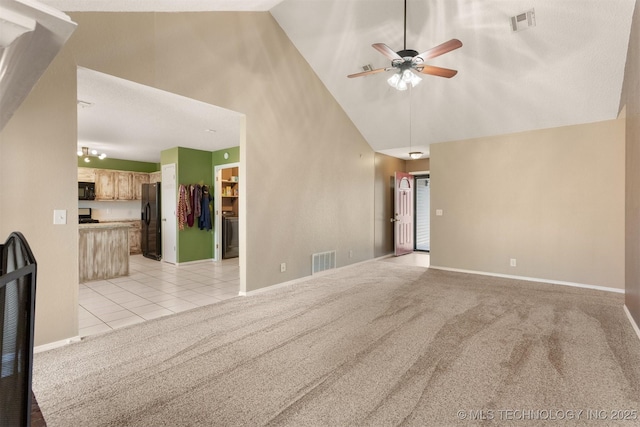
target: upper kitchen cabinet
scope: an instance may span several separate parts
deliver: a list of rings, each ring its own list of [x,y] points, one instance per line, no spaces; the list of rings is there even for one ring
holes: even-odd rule
[[[149,173],[137,172],[120,171],[101,169],[94,169],[93,171],[95,182],[96,200],[141,200],[141,193],[142,183],[149,183]],[[91,183],[90,176],[86,171],[80,172],[80,169],[86,168],[79,168],[78,179],[85,178]]]
[[[115,175],[116,179],[115,198],[118,200],[132,200],[134,191],[133,186],[132,177],[132,173],[128,172],[116,172]]]
[[[97,171],[93,168],[87,168],[81,167],[83,168],[78,168],[78,182],[91,182],[95,183],[96,179],[95,178],[95,171]]]
[[[146,173],[136,172],[132,172],[132,192],[133,200],[142,200],[142,184],[150,183],[150,174]]]
[[[161,171],[157,171],[159,172],[153,172],[149,174],[149,183],[154,183],[163,181],[162,180],[162,175]]]
[[[95,182],[96,200],[115,200],[117,192],[116,191],[116,172],[112,170],[108,170],[96,169],[95,172]]]

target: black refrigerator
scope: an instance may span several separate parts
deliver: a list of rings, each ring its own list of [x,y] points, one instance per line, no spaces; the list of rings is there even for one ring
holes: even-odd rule
[[[160,217],[161,213],[161,200],[160,183],[153,183],[149,184],[142,184],[141,220],[142,224],[141,233],[141,241],[142,253],[145,257],[157,260],[161,259],[162,248],[161,229]]]

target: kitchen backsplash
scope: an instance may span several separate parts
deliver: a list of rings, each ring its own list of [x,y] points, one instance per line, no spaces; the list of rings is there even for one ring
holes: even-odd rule
[[[109,221],[132,220],[139,220],[141,217],[141,201],[78,201],[78,207],[83,208],[92,208],[92,218],[104,222]]]

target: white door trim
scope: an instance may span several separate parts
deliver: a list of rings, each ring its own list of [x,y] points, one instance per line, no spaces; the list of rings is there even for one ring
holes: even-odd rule
[[[213,247],[214,261],[219,261],[223,258],[221,254],[222,248],[222,217],[220,209],[222,200],[221,170],[236,167],[240,168],[240,162],[232,163],[214,166],[214,207],[213,211],[214,221],[214,238]],[[243,197],[243,193],[238,193],[240,194],[239,198]],[[239,212],[240,217],[243,213]]]

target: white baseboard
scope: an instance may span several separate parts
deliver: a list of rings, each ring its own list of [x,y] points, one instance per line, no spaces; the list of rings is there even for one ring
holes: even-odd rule
[[[626,314],[635,332],[639,339],[640,339],[640,328],[633,318],[625,303],[623,307]]]
[[[536,282],[568,286],[591,289],[619,293],[625,293],[624,289],[615,288],[570,282],[545,279],[503,274],[478,271],[452,268],[430,265],[429,268],[433,269],[456,272],[504,278],[526,281]]]
[[[34,353],[38,353],[50,350],[64,346],[72,343],[81,341],[81,336],[76,336],[67,339],[54,342],[34,347]]]
[[[238,296],[249,296],[293,285],[310,280],[314,278],[321,277],[328,274],[334,273],[343,269],[349,268],[366,263],[382,259],[388,257],[388,255],[380,257],[366,260],[328,270],[327,270],[310,275],[288,281],[275,284],[251,291],[247,292],[240,291]]]
[[[174,265],[178,267],[191,265],[208,263],[217,262],[212,258],[207,258],[209,259],[204,259],[191,261],[185,262],[176,262]]]

